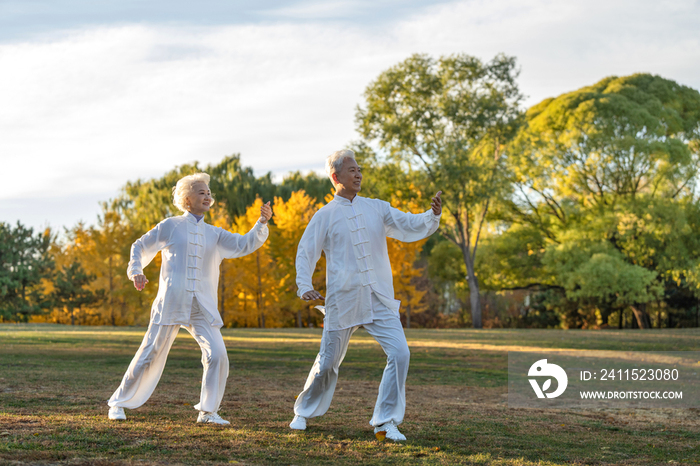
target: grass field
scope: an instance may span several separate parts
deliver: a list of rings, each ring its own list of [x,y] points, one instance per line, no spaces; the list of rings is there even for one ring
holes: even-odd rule
[[[108,421],[106,401],[116,388],[143,335],[145,328],[72,327],[53,325],[0,325],[0,464],[298,464],[439,464],[518,465],[621,464],[638,465],[700,463],[700,414],[697,410],[555,411],[507,408],[506,399],[508,350],[542,351],[551,348],[650,350],[700,350],[699,329],[658,331],[410,330],[406,332],[412,354],[407,389],[407,414],[401,429],[409,439],[403,444],[376,441],[369,423],[385,359],[382,350],[366,332],[359,330],[351,341],[331,408],[325,416],[310,420],[307,432],[294,432],[288,428],[295,396],[301,389],[320,344],[320,329],[223,330],[232,367],[220,414],[233,423],[227,428],[196,425],[195,421],[201,374],[198,346],[183,330],[173,346],[161,383],[146,406],[127,412],[127,422]]]

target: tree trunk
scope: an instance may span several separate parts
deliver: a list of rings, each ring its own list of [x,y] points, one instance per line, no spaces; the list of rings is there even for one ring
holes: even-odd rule
[[[623,321],[624,313],[624,309],[620,309],[619,313],[618,328],[620,331],[623,327]]]
[[[27,309],[26,296],[26,288],[24,284],[23,284],[21,289],[21,293],[23,309],[22,312],[26,312],[27,314],[27,321],[28,319],[28,315],[29,313]]]
[[[297,313],[296,317],[297,323],[297,327],[300,328],[303,326],[302,323],[302,319],[301,310],[298,310]]]
[[[243,289],[243,313],[246,319],[246,323],[245,325],[247,328],[247,320],[248,316],[247,311],[247,294],[245,289]]]
[[[114,328],[116,326],[116,322],[114,305],[113,300],[113,281],[112,260],[112,256],[110,256],[108,262],[108,267],[109,289],[109,302],[111,319],[111,323]]]
[[[646,303],[641,303],[641,304],[629,306],[633,312],[636,319],[637,324],[640,329],[647,329],[651,328],[649,315],[646,311]]]
[[[259,320],[260,328],[265,328],[265,316],[263,306],[261,275],[260,255],[260,251],[258,249],[256,256],[257,265],[258,293],[257,299],[258,303],[258,309],[260,318]]]
[[[463,258],[467,269],[467,280],[469,288],[469,294],[471,309],[472,327],[478,329],[482,329],[482,313],[479,292],[479,284],[474,270],[474,266],[469,249],[468,245],[462,245]]]
[[[124,320],[125,319],[127,318],[127,310],[126,303],[122,297],[120,300],[120,314]]]
[[[482,313],[480,299],[478,280],[472,271],[468,276],[469,293],[471,309],[472,327],[478,329],[482,329]]]
[[[410,305],[406,307],[406,314],[405,312],[406,320],[406,328],[410,328],[410,322],[411,324],[410,317]]]
[[[74,308],[72,307],[70,307],[71,325],[73,326],[75,325]]]

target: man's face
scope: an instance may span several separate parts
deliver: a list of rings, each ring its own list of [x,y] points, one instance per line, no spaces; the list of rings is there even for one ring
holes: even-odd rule
[[[209,188],[205,182],[197,182],[192,186],[192,190],[188,197],[187,197],[189,205],[189,211],[197,215],[202,215],[209,210],[212,202],[211,194]]]
[[[336,190],[342,189],[350,193],[358,194],[361,189],[362,176],[361,169],[353,158],[345,158],[341,170],[335,173],[337,182]]]

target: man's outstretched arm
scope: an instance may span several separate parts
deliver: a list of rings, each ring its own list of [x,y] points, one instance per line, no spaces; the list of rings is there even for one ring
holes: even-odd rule
[[[384,219],[387,236],[405,242],[411,242],[423,239],[431,235],[438,229],[442,210],[442,206],[441,197],[442,191],[438,191],[435,196],[431,199],[431,209],[421,214],[416,214],[406,213],[392,207],[387,202]]]

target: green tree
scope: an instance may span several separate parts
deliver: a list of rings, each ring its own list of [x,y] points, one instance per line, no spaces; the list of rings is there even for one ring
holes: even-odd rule
[[[0,321],[15,321],[26,322],[31,315],[40,313],[46,304],[42,286],[42,280],[50,276],[54,264],[51,259],[49,253],[52,237],[50,230],[35,234],[32,228],[26,228],[19,221],[14,228],[4,222],[0,222]]]
[[[187,175],[202,171],[197,162],[193,164],[188,164],[177,167],[160,178],[156,178],[149,180],[139,180],[127,182],[123,189],[122,197],[113,202],[121,202],[125,208],[125,213],[130,224],[142,234],[148,231],[165,218],[179,215],[180,211],[173,204],[172,189],[180,178]]]
[[[74,261],[68,266],[57,272],[54,278],[54,288],[51,297],[54,306],[64,308],[69,312],[71,325],[75,325],[75,315],[74,310],[77,308],[80,313],[83,306],[88,306],[96,304],[104,298],[104,290],[92,291],[87,287],[91,282],[95,280],[96,276],[85,272],[78,261]]]
[[[365,105],[357,109],[356,118],[359,133],[369,141],[376,141],[389,158],[426,171],[430,183],[421,191],[443,189],[446,228],[440,231],[460,248],[467,272],[473,327],[482,328],[476,260],[479,242],[490,208],[509,192],[504,149],[517,128],[521,117],[519,106],[522,98],[515,80],[518,74],[514,58],[501,55],[486,63],[474,57],[459,55],[434,59],[424,55],[414,55],[379,75],[365,90]]]
[[[211,176],[210,187],[216,198],[223,201],[229,217],[233,218],[245,215],[247,208],[255,202],[258,196],[267,202],[273,198],[276,188],[272,181],[272,176],[270,172],[256,179],[252,167],[242,167],[240,160],[240,153],[225,157],[219,164],[209,165],[203,170]]]
[[[607,324],[612,311],[624,312],[627,307],[632,310],[641,328],[649,328],[651,324],[644,308],[646,304],[659,299],[663,296],[663,288],[659,282],[657,273],[627,261],[622,253],[607,242],[600,242],[566,241],[559,245],[548,249],[543,262],[549,271],[553,272],[559,283],[564,289],[568,300],[586,302],[595,306],[597,321],[593,325]]]
[[[210,187],[214,198],[221,201],[231,219],[245,214],[247,207],[254,203],[257,196],[267,200],[272,199],[275,193],[276,187],[272,181],[272,174],[268,173],[261,177],[256,178],[251,167],[241,166],[239,154],[223,157],[221,162],[203,167],[197,162],[179,166],[159,178],[129,182],[124,186],[122,197],[112,202],[119,202],[124,213],[137,231],[144,233],[166,218],[182,214],[172,203],[172,190],[178,180],[185,176],[199,172],[206,172],[211,176]]]
[[[614,306],[631,308],[640,327],[648,327],[651,321],[644,307],[659,298],[657,283],[668,284],[691,278],[693,265],[700,255],[696,193],[700,155],[700,92],[648,73],[624,77],[609,77],[591,86],[544,101],[528,110],[525,122],[509,151],[515,190],[511,205],[511,222],[521,230],[528,230],[531,243],[523,246],[523,250],[534,251],[535,259],[541,261],[540,273],[524,272],[514,283],[564,287],[568,298],[582,303],[596,297],[604,310]],[[569,251],[568,255],[558,257],[554,250]],[[595,284],[603,285],[607,279],[607,289],[597,288]],[[610,275],[613,265],[620,275]]]
[[[287,174],[283,179],[281,183],[275,186],[275,196],[279,197],[285,202],[290,199],[294,192],[303,191],[317,203],[323,203],[326,196],[333,191],[333,186],[330,180],[327,176],[318,174],[311,172],[304,176],[298,171]]]

